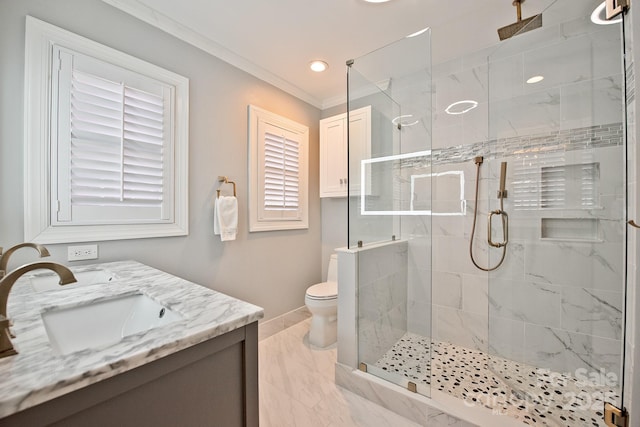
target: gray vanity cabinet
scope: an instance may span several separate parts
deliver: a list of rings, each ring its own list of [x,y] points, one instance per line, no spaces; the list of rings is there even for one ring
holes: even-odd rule
[[[257,322],[248,325],[133,369],[1,419],[0,426],[43,426],[48,425],[69,427],[130,426],[140,427],[147,426],[158,427],[167,426],[210,427],[259,426],[258,395]]]

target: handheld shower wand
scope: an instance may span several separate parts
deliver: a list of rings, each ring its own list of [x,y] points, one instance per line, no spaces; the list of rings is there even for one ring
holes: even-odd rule
[[[497,196],[500,201],[500,209],[489,212],[488,219],[488,232],[487,241],[490,246],[496,248],[502,248],[502,253],[499,262],[493,267],[483,267],[478,264],[474,258],[473,249],[473,241],[475,233],[477,214],[477,209],[479,189],[480,169],[483,160],[483,156],[479,156],[474,159],[477,167],[475,191],[475,206],[473,214],[473,222],[469,244],[469,252],[473,265],[481,270],[489,272],[495,270],[501,266],[504,261],[506,254],[506,247],[508,243],[508,216],[504,209],[504,200],[507,196],[507,190],[505,189],[506,181],[507,162],[501,162],[500,185]],[[492,219],[494,215],[499,215],[501,219],[503,235],[503,242],[494,242],[492,239]]]
[[[505,188],[506,180],[507,163],[502,161],[501,165],[500,182],[500,188],[498,192],[497,197],[501,200],[507,197],[507,192]]]

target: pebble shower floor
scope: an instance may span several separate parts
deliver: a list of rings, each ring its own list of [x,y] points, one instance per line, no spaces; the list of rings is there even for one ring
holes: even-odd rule
[[[443,342],[437,342],[415,334],[407,333],[375,363],[376,367],[393,374],[401,375],[417,384],[428,385],[433,381],[432,387],[461,399],[468,405],[482,405],[496,413],[508,415],[530,425],[555,427],[596,426],[602,426],[604,401],[617,402],[619,395],[609,387],[575,379],[566,374],[554,372],[490,355],[478,350],[474,350]]]

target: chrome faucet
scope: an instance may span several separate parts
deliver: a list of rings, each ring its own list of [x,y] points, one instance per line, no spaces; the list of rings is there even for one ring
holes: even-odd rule
[[[24,247],[30,247],[36,249],[38,252],[40,257],[46,257],[50,256],[50,254],[46,247],[40,244],[27,242],[16,245],[10,248],[5,252],[3,254],[3,249],[4,248],[0,247],[0,279],[3,278],[7,270],[8,261],[11,255],[17,250]]]
[[[33,270],[40,269],[48,269],[57,273],[60,279],[59,284],[64,285],[71,283],[76,282],[76,278],[68,268],[60,264],[49,262],[37,262],[28,264],[17,268],[4,276],[0,281],[0,358],[18,354],[11,342],[12,335],[10,329],[11,323],[7,315],[7,304],[9,294],[16,280],[26,273]]]

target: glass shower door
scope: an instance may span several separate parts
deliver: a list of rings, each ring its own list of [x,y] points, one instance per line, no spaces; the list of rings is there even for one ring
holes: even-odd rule
[[[489,177],[489,189],[484,200],[490,210],[497,209],[500,162],[507,162],[505,209],[509,217],[507,254],[503,266],[489,273],[489,346],[491,367],[501,380],[513,391],[513,403],[537,408],[532,416],[566,425],[602,425],[603,400],[620,405],[622,392],[625,278],[625,209],[626,205],[624,84],[623,47],[621,25],[597,25],[590,21],[590,13],[600,1],[572,2],[570,9],[565,2],[555,1],[543,14],[544,27],[517,35],[501,44],[488,58],[489,80],[489,155],[484,167]],[[490,250],[490,265],[498,261],[499,251]]]
[[[431,224],[431,143],[430,34],[428,30],[384,47],[353,61],[348,70],[349,160],[349,248],[358,252],[358,356],[361,368],[369,373],[423,395],[430,395],[431,334],[430,325],[431,312],[430,289],[431,242],[429,235]],[[362,145],[363,125],[359,119],[364,111],[368,111],[370,122],[364,127],[371,133]]]

